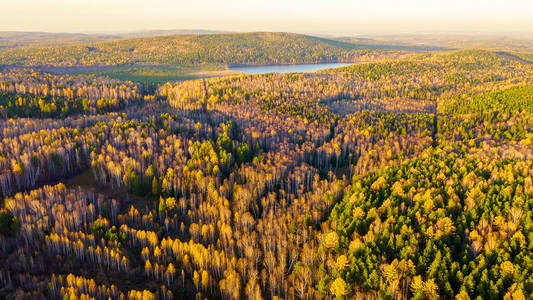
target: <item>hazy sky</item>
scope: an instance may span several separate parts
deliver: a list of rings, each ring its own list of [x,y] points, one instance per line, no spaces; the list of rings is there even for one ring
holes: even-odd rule
[[[283,31],[346,34],[344,33],[409,32],[514,33],[533,33],[533,0],[262,0],[175,0],[0,0],[0,31],[8,30],[62,32],[118,32],[157,29],[208,29],[238,31]]]

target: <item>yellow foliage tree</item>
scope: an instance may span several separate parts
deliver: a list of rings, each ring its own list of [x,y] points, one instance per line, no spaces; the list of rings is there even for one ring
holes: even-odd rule
[[[323,241],[324,246],[328,249],[333,249],[338,246],[339,238],[336,232],[329,232],[324,236]]]
[[[342,297],[348,294],[348,288],[346,282],[341,278],[336,278],[331,285],[330,289],[331,293],[337,297]]]
[[[509,261],[504,261],[500,266],[500,271],[503,277],[509,277],[513,275],[514,273],[514,265]]]
[[[456,295],[455,299],[458,300],[470,300],[470,298],[467,292],[463,290],[458,294]]]
[[[344,270],[348,265],[348,259],[345,255],[341,255],[337,258],[336,263],[336,268],[340,271]]]

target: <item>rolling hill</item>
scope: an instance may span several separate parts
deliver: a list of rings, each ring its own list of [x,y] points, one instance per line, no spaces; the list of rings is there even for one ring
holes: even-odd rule
[[[246,33],[162,36],[119,40],[75,45],[69,45],[7,49],[0,52],[0,64],[34,66],[88,66],[111,65],[187,65],[210,64],[282,64],[332,62],[350,62],[359,60],[366,56],[389,55],[398,55],[402,51],[382,50],[346,42],[290,33],[261,33]]]

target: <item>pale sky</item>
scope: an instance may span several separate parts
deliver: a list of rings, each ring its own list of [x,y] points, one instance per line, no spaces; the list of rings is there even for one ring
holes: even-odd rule
[[[293,32],[351,34],[364,33],[421,33],[442,32],[465,33],[533,33],[533,0],[265,0],[261,1],[253,0],[115,0],[0,0],[0,31],[12,31],[81,32],[89,33],[122,32],[162,29],[203,29],[237,31],[286,31]]]

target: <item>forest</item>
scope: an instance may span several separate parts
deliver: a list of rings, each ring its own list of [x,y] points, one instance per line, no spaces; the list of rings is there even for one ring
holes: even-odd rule
[[[257,33],[239,33],[161,36],[104,41],[82,44],[53,46],[32,45],[21,48],[8,48],[0,51],[0,64],[9,65],[40,66],[93,66],[116,65],[186,65],[209,64],[285,64],[331,62],[351,62],[355,60],[365,61],[378,57],[397,57],[406,51],[375,48],[362,45],[329,39],[289,33],[280,33],[261,32]]]
[[[417,51],[364,48],[351,43],[289,34],[260,33],[157,37],[98,42],[93,44],[14,48],[0,51],[0,162],[0,299],[496,299],[533,299],[533,64],[524,58],[491,50]],[[332,61],[361,62],[353,65],[310,73],[236,75],[170,82],[154,85],[95,74],[47,72],[38,66],[173,64],[181,65],[254,63],[258,64]]]

